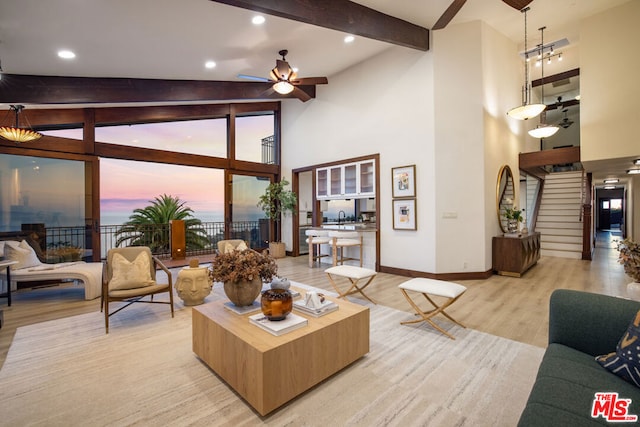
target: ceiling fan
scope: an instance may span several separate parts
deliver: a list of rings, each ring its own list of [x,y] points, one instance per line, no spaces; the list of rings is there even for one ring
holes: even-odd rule
[[[325,77],[319,77],[297,78],[297,74],[289,65],[285,58],[289,50],[281,50],[278,52],[282,59],[276,59],[276,66],[269,72],[269,78],[258,77],[249,75],[239,74],[237,77],[262,82],[274,82],[273,86],[264,94],[267,96],[275,92],[285,95],[291,93],[301,101],[305,102],[312,98],[311,96],[296,86],[303,85],[327,84],[329,80]]]
[[[432,28],[432,30],[436,30],[444,28],[455,16],[466,2],[468,0],[454,0],[451,4],[440,17],[437,21]],[[533,0],[502,0],[503,2],[519,11],[529,5]]]
[[[567,117],[568,110],[569,109],[565,108],[561,111],[564,113],[564,117],[563,119],[558,125],[565,129],[566,129],[571,126],[574,122]]]

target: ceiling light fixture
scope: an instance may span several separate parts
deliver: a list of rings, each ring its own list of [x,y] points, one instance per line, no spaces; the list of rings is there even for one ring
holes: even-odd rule
[[[76,57],[75,53],[69,50],[62,50],[58,52],[58,56],[61,58],[66,59],[72,59]]]
[[[631,169],[626,171],[628,175],[629,174],[640,174],[640,169]]]
[[[612,190],[616,188],[614,185],[609,185],[602,187],[606,190]]]
[[[18,143],[33,141],[42,137],[42,134],[35,131],[30,128],[28,121],[25,116],[24,121],[27,125],[27,127],[19,127],[19,115],[25,107],[22,105],[11,105],[10,109],[5,118],[5,122],[8,122],[8,118],[12,112],[15,114],[15,126],[9,125],[0,127],[0,136],[10,141]]]
[[[284,94],[288,94],[292,92],[294,90],[294,86],[286,80],[282,80],[277,82],[273,85],[273,89],[277,92],[284,95]]]
[[[632,162],[636,165],[640,165],[640,159],[636,159]]]
[[[540,116],[540,122],[535,128],[528,131],[529,135],[533,137],[538,139],[547,138],[554,135],[559,129],[559,126],[555,125],[550,125],[546,124],[546,112],[543,112]],[[546,106],[544,98],[544,63],[542,63],[541,68],[541,100],[542,104]],[[541,46],[544,46],[544,31],[546,27],[539,28],[541,35]]]
[[[528,55],[525,55],[525,80],[522,89],[522,105],[509,110],[507,113],[510,117],[520,120],[526,120],[538,116],[547,106],[543,104],[531,104],[531,85],[529,79],[529,59]],[[531,9],[528,7],[524,7],[521,11],[524,15],[525,27],[524,25],[525,33],[525,40],[524,44],[525,52],[527,51],[527,12]]]
[[[216,67],[216,65],[215,61],[209,60],[210,61],[206,61],[205,66],[208,69],[212,69]]]
[[[355,39],[356,38],[352,35],[347,35],[346,37],[345,35],[344,42],[347,43],[352,43]]]
[[[260,25],[264,23],[265,21],[265,20],[264,16],[258,15],[257,15],[252,18],[252,23],[255,25]]]
[[[615,178],[608,178],[610,179],[605,179],[603,182],[606,184],[614,184],[619,182],[619,179]]]

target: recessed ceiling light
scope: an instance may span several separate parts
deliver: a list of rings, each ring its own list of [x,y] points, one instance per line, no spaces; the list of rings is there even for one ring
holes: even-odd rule
[[[352,43],[355,39],[356,38],[352,35],[348,35],[344,38],[344,42],[347,43]]]
[[[607,190],[612,190],[616,188],[614,185],[607,185],[609,186],[604,186],[604,189]]]
[[[215,61],[210,60],[205,63],[205,67],[208,69],[212,69],[216,67],[216,65]]]
[[[610,179],[605,179],[604,182],[606,184],[614,184],[619,182],[619,179],[615,178],[608,178]]]
[[[265,18],[264,17],[260,15],[257,15],[252,18],[252,23],[255,25],[260,25],[264,23],[265,22]]]
[[[636,159],[632,162],[636,165],[640,165],[640,159]]]
[[[640,169],[629,169],[631,170],[627,170],[627,174],[640,174]]]
[[[76,57],[75,53],[69,50],[60,50],[59,52],[58,50],[58,55],[60,58],[67,59],[72,59]]]

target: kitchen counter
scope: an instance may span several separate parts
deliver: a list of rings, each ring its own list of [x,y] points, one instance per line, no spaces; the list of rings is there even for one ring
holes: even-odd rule
[[[351,230],[367,232],[373,232],[377,231],[377,224],[375,223],[325,223],[320,227],[312,227],[318,229],[343,230]]]
[[[376,246],[378,234],[377,223],[325,223],[320,227],[309,227],[309,229],[324,230],[334,230],[355,231],[362,234],[363,239],[363,267],[376,270],[377,259]],[[332,264],[331,245],[328,245],[322,245],[320,253],[330,255],[321,259],[321,263],[326,264]],[[359,247],[348,247],[344,248],[346,256],[359,258]],[[349,265],[358,265],[351,261]]]

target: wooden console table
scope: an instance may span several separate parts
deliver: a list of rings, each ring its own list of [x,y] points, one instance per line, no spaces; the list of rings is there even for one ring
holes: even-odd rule
[[[493,269],[497,274],[515,277],[520,277],[530,268],[537,263],[540,257],[540,233],[536,232],[516,237],[509,237],[499,236],[493,237],[493,247],[492,251],[493,265]]]

